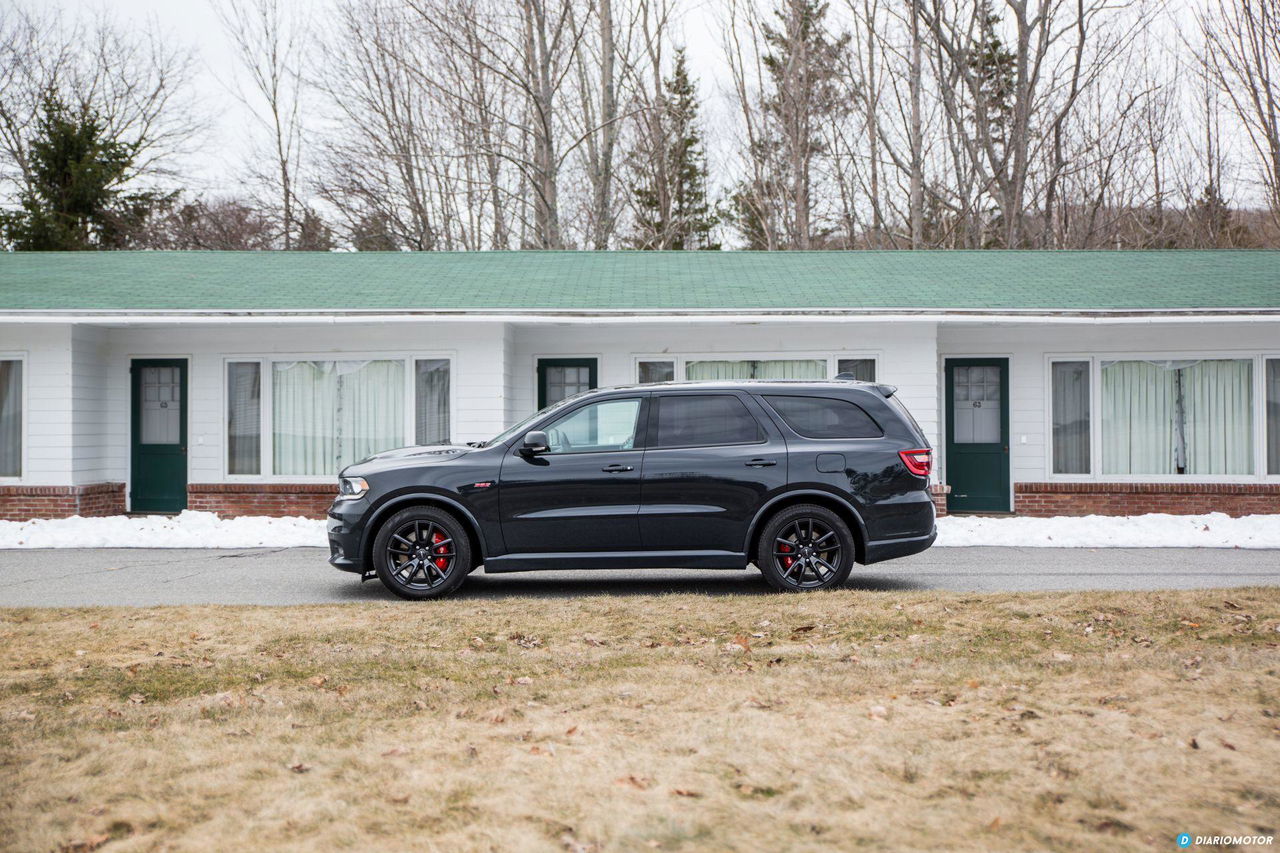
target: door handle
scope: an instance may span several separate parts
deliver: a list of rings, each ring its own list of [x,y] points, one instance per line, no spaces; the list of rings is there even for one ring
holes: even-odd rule
[[[777,461],[774,459],[755,458],[745,463],[746,467],[771,467],[776,465]]]
[[[633,470],[632,466],[617,464],[613,464],[602,467],[602,472],[611,473],[620,473],[629,472]]]

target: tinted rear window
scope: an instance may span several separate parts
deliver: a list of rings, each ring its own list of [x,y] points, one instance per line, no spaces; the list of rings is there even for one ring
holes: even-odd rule
[[[729,395],[659,396],[656,447],[674,447],[754,443],[761,439],[760,425],[739,398]]]
[[[853,403],[840,399],[792,396],[766,396],[768,401],[790,427],[802,436],[813,438],[871,438],[883,436],[883,432],[877,423],[860,407]]]

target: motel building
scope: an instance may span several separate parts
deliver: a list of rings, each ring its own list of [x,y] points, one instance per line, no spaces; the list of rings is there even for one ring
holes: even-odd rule
[[[229,515],[322,515],[334,493],[338,469],[377,451],[400,446],[487,439],[542,406],[591,387],[690,379],[821,379],[843,374],[893,385],[937,450],[935,497],[941,511],[1050,515],[1225,512],[1280,513],[1280,252],[1256,251],[982,252],[685,252],[283,253],[0,253],[0,519],[207,510]]]

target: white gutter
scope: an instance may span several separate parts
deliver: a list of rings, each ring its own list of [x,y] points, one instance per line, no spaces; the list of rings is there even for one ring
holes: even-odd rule
[[[1106,311],[1090,312],[1047,312],[1043,311],[984,313],[951,311],[941,312],[812,311],[796,310],[761,313],[723,312],[529,312],[525,313],[441,312],[234,312],[229,311],[135,312],[0,312],[0,323],[129,326],[173,325],[284,324],[336,325],[433,322],[446,323],[496,322],[529,325],[614,325],[642,323],[685,324],[716,322],[740,324],[819,323],[926,323],[994,325],[1019,324],[1069,324],[1078,325],[1224,323],[1280,323],[1280,310],[1193,310],[1162,312]]]

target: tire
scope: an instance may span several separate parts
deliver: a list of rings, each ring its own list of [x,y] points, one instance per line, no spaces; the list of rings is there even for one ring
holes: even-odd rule
[[[767,582],[778,591],[795,592],[836,588],[845,583],[853,567],[855,552],[855,541],[849,527],[839,515],[823,506],[803,504],[782,509],[765,523],[757,547],[757,564]]]
[[[391,516],[379,529],[374,541],[371,557],[378,576],[386,588],[399,597],[411,600],[422,600],[443,597],[460,587],[473,566],[470,542],[466,529],[458,519],[448,512],[430,506],[417,506],[407,508]]]

